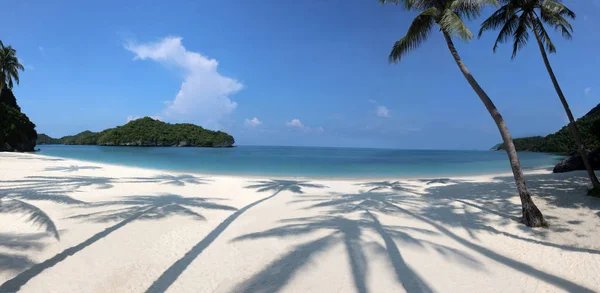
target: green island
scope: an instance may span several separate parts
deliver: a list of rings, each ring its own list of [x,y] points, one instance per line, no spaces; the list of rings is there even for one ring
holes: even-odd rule
[[[517,151],[543,152],[552,153],[571,153],[576,151],[576,145],[573,141],[567,125],[556,132],[545,136],[537,136],[518,138],[513,139]],[[582,117],[575,121],[583,143],[589,149],[596,149],[600,148],[600,104],[599,104]],[[504,144],[498,144],[491,149],[494,150],[504,150]]]
[[[196,125],[187,123],[177,124],[168,123],[148,117],[133,120],[124,125],[104,130],[100,132],[94,132],[87,130],[75,135],[58,138],[53,138],[45,134],[39,134],[37,141],[38,145],[49,144],[84,145],[119,146],[163,146],[192,147],[232,147],[235,142],[234,138],[225,132],[208,130]]]

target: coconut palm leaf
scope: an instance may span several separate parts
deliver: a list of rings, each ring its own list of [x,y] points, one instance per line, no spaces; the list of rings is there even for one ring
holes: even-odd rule
[[[16,56],[16,50],[10,46],[6,46],[2,43],[0,43],[0,90],[5,88],[12,89],[13,87],[13,80],[19,85],[19,75],[18,71],[24,71],[24,68],[22,64],[20,64],[18,59]]]

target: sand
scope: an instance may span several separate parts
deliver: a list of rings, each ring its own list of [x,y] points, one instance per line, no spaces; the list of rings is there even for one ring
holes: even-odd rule
[[[549,229],[530,229],[519,223],[520,205],[511,176],[487,175],[439,180],[401,179],[384,182],[369,180],[283,179],[185,174],[53,158],[32,154],[1,154],[0,159],[0,292],[385,292],[600,292],[600,199],[585,196],[588,184],[584,173],[552,174],[545,172],[526,175],[535,201],[550,223]]]

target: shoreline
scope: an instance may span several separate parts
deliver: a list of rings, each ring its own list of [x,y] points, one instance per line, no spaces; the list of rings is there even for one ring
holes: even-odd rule
[[[164,292],[227,293],[232,292],[354,292],[359,281],[365,292],[410,292],[419,290],[410,284],[426,284],[429,292],[461,292],[494,288],[498,291],[591,292],[600,290],[597,266],[600,261],[600,200],[585,195],[589,182],[584,173],[552,174],[545,170],[530,172],[547,174],[528,176],[528,184],[535,202],[551,225],[546,229],[529,229],[518,221],[522,208],[512,178],[491,174],[472,176],[450,176],[450,181],[406,178],[385,182],[381,180],[320,178],[294,181],[265,180],[266,176],[202,175],[90,162],[41,155],[0,153],[0,200],[0,292]]]
[[[123,165],[111,163],[99,162],[54,156],[40,154],[36,152],[6,152],[0,154],[0,158],[5,154],[9,154],[19,156],[40,157],[58,159],[88,164],[96,164],[102,166],[108,166],[148,171],[174,173],[177,174],[191,174],[203,177],[209,177],[244,179],[268,179],[291,180],[317,180],[321,181],[325,180],[336,181],[352,181],[352,182],[376,180],[382,181],[405,180],[409,181],[433,179],[447,179],[469,181],[488,181],[497,178],[501,178],[513,176],[512,172],[497,172],[472,175],[463,175],[459,174],[455,175],[431,176],[421,176],[417,175],[411,176],[375,177],[364,176],[362,177],[330,177],[308,176],[293,176],[277,175],[269,176],[265,175],[235,174],[207,173],[192,171],[182,171]],[[552,166],[540,167],[535,169],[523,170],[524,175],[541,175],[552,174],[551,170]]]

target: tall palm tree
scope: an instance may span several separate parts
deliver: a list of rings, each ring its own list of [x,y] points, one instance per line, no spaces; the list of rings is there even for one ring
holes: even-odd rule
[[[5,46],[0,40],[0,97],[4,88],[13,89],[13,80],[19,85],[19,70],[24,71],[24,68],[22,64],[20,64],[18,59],[16,56],[16,50],[9,46]]]
[[[556,48],[546,30],[544,24],[559,30],[564,38],[571,39],[572,26],[567,19],[575,19],[575,13],[569,9],[558,0],[499,0],[503,5],[486,20],[482,23],[479,36],[485,31],[501,28],[500,32],[494,44],[493,51],[495,52],[499,43],[504,43],[513,40],[513,47],[512,60],[516,57],[517,52],[527,44],[530,29],[534,34],[545,65],[557,93],[569,120],[569,129],[578,151],[583,159],[584,164],[593,186],[592,192],[600,192],[600,183],[591,165],[572,113],[551,66],[546,52],[555,53]]]
[[[406,35],[395,43],[389,56],[390,62],[399,62],[409,52],[418,48],[427,38],[436,24],[445,39],[448,48],[457,65],[469,84],[479,97],[492,117],[497,126],[502,137],[512,170],[522,205],[523,223],[530,227],[538,227],[546,225],[543,215],[534,203],[528,190],[512,138],[504,120],[499,111],[484,90],[480,86],[461,59],[451,37],[456,36],[463,40],[471,40],[473,35],[463,22],[463,18],[472,19],[478,16],[482,8],[488,4],[495,4],[496,0],[379,0],[380,3],[392,2],[397,4],[403,3],[406,10],[420,11],[410,26]]]

